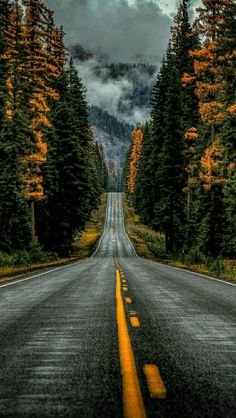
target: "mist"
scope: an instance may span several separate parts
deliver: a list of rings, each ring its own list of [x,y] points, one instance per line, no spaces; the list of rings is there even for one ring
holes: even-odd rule
[[[137,0],[135,4],[130,5],[127,0],[46,0],[46,4],[53,10],[55,10],[55,19],[57,24],[63,24],[66,34],[66,44],[71,45],[79,42],[85,48],[90,50],[96,54],[103,54],[114,62],[150,62],[154,63],[159,62],[163,55],[168,41],[171,22],[170,17],[166,16],[156,2],[151,0]]]
[[[127,123],[134,125],[144,122],[148,116],[150,108],[150,101],[141,105],[138,103],[131,102],[130,98],[134,93],[134,89],[137,88],[137,81],[141,89],[142,88],[151,91],[153,86],[154,79],[154,75],[151,76],[141,68],[137,67],[133,67],[129,68],[126,74],[115,79],[111,77],[105,63],[94,57],[84,61],[75,59],[75,63],[80,77],[87,88],[87,97],[89,104],[97,106],[116,116]]]

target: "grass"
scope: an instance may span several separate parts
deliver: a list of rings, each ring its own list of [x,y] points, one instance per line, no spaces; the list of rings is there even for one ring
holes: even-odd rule
[[[61,266],[84,259],[90,256],[94,251],[103,231],[103,227],[105,219],[107,194],[103,193],[101,201],[101,204],[98,209],[92,213],[91,220],[87,223],[84,231],[79,235],[75,237],[74,250],[72,256],[68,258],[58,258],[55,253],[45,252],[42,249],[38,244],[33,245],[27,252],[26,250],[16,252],[11,255],[0,252],[0,282],[8,280],[13,277],[38,270],[55,266]]]
[[[83,232],[76,237],[74,245],[74,251],[76,255],[80,258],[86,258],[92,255],[96,248],[98,242],[103,232],[104,225],[106,213],[106,209],[107,195],[108,194],[104,193],[101,200],[101,204],[98,209],[92,213],[91,220],[87,222],[86,226]]]
[[[141,222],[140,218],[134,211],[133,207],[128,203],[127,199],[124,199],[124,207],[126,230],[134,245],[137,253],[140,256],[150,260],[162,262],[171,266],[189,270],[200,273],[209,275],[215,277],[236,281],[236,260],[220,259],[215,259],[207,257],[199,257],[199,261],[195,261],[191,255],[183,255],[171,257],[165,253],[165,235],[153,230],[149,227]]]

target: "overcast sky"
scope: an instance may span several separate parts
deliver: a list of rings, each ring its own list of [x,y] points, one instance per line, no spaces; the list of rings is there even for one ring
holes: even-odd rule
[[[63,24],[66,34],[66,44],[72,44],[79,43],[84,47],[94,52],[100,52],[109,56],[112,61],[128,62],[145,61],[159,63],[165,50],[169,37],[169,31],[173,16],[179,1],[177,0],[46,0],[45,2],[55,13],[56,24]],[[193,6],[198,0],[192,0]]]
[[[100,55],[108,57],[110,62],[118,62],[129,63],[142,62],[155,64],[158,68],[165,52],[170,35],[170,27],[179,2],[178,0],[43,0],[55,13],[55,24],[63,24],[66,35],[66,42],[67,46],[78,43],[95,54],[93,58],[83,61],[75,61],[79,75],[87,89],[87,103],[98,106],[125,121],[134,124],[145,121],[148,117],[150,106],[149,102],[141,108],[139,106],[131,107],[131,113],[127,114],[119,113],[119,106],[122,101],[127,101],[127,93],[132,92],[135,87],[129,77],[124,75],[116,80],[109,79],[105,81],[95,73],[94,69],[103,65],[100,59]],[[148,86],[155,81],[140,69],[140,74],[137,74],[139,81]],[[191,0],[193,7],[200,0]]]

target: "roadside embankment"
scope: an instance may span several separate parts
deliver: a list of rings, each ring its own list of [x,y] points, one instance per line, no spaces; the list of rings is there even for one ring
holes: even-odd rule
[[[92,255],[103,232],[106,213],[106,209],[107,193],[103,193],[101,199],[101,203],[97,210],[93,211],[91,218],[86,224],[85,229],[79,234],[75,238],[74,246],[70,256],[65,258],[59,258],[54,252],[44,252],[39,244],[35,244],[27,250],[20,251],[10,254],[0,252],[0,282],[8,280],[16,276],[22,275],[31,272],[56,266],[61,266],[87,258]]]
[[[139,216],[135,213],[131,204],[124,197],[124,210],[126,230],[134,245],[136,251],[139,256],[147,259],[164,263],[171,266],[189,270],[199,273],[205,274],[223,279],[236,281],[236,260],[221,259],[219,258],[216,259],[202,256],[199,261],[195,261],[193,255],[184,253],[175,255],[168,255],[165,250],[165,236],[159,232],[155,231],[148,226],[142,223]]]

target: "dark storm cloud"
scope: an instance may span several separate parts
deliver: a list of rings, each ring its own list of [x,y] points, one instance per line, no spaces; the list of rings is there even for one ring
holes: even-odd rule
[[[97,52],[109,56],[113,60],[125,62],[138,61],[144,60],[158,63],[163,56],[169,36],[169,30],[171,23],[170,18],[162,14],[158,6],[154,1],[148,0],[137,0],[135,5],[129,6],[127,0],[46,0],[46,3],[55,13],[56,24],[63,24],[65,30],[67,34],[66,41],[69,44],[79,43],[93,52]]]

